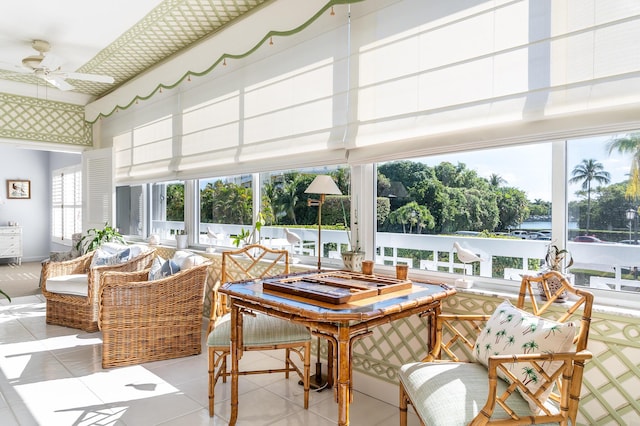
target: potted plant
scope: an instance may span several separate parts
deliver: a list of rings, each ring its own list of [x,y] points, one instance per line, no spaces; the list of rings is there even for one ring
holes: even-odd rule
[[[362,268],[362,263],[365,257],[365,252],[361,250],[359,239],[359,231],[357,217],[357,210],[354,211],[354,220],[355,234],[351,231],[350,227],[347,223],[346,211],[341,199],[343,214],[349,245],[349,250],[342,252],[341,254],[344,266],[346,270],[360,272]]]
[[[236,247],[240,247],[242,243],[242,245],[255,244],[259,242],[259,233],[265,219],[264,213],[260,212],[256,221],[255,225],[251,231],[242,228],[240,233],[236,235],[232,236],[232,242]]]
[[[96,228],[92,228],[87,231],[87,235],[83,236],[77,244],[76,249],[82,253],[87,253],[96,249],[105,242],[118,242],[124,244],[126,244],[125,240],[115,227],[111,227],[106,221],[104,228],[100,229]]]
[[[176,230],[175,235],[176,241],[176,245],[177,249],[186,249],[188,246],[188,236],[185,230],[181,229],[182,230]]]
[[[570,252],[566,249],[561,249],[556,245],[550,243],[547,247],[547,252],[545,258],[546,269],[559,272],[564,275],[571,283],[573,279],[572,274],[566,273],[566,270],[573,265],[573,259]],[[550,292],[553,294],[560,288],[561,284],[557,278],[554,277],[547,282]],[[546,295],[542,287],[541,283],[538,283],[538,287],[541,297],[546,300]],[[567,295],[566,291],[558,295],[558,300],[561,301],[566,299]]]

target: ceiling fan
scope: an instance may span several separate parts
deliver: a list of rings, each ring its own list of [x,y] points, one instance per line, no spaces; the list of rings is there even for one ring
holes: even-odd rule
[[[51,54],[44,55],[50,50],[49,42],[42,40],[34,40],[31,45],[39,54],[28,56],[22,59],[22,65],[4,64],[0,62],[0,70],[4,70],[26,74],[32,74],[44,80],[63,91],[73,90],[74,86],[65,81],[66,78],[77,80],[89,81],[110,84],[114,83],[114,78],[110,76],[91,74],[61,71],[60,67],[64,63],[61,58]]]

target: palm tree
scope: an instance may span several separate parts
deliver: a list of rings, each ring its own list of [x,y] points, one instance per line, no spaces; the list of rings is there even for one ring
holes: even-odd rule
[[[295,225],[297,224],[297,220],[295,212],[295,208],[298,202],[298,187],[302,181],[303,177],[297,173],[292,179],[285,182],[282,189],[281,207],[284,212],[286,212],[286,216],[290,219],[291,223]]]
[[[581,163],[574,167],[572,174],[572,178],[568,181],[571,183],[581,183],[582,190],[586,190],[587,196],[587,212],[586,233],[588,234],[590,226],[591,202],[591,182],[595,180],[598,184],[608,184],[610,181],[610,176],[609,172],[604,171],[604,166],[594,159],[583,159]]]
[[[610,141],[607,145],[608,150],[610,155],[615,150],[622,154],[628,153],[632,153],[632,158],[629,175],[630,177],[625,194],[628,199],[637,200],[640,196],[640,132],[628,134],[626,137],[616,138]]]
[[[491,174],[489,178],[489,182],[490,186],[496,188],[503,184],[506,184],[507,182],[504,178],[497,174],[493,173],[494,174]]]

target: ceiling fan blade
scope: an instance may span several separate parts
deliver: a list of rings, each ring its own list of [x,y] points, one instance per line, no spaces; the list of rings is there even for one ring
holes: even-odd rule
[[[80,80],[111,84],[115,81],[113,77],[104,75],[91,74],[70,72],[55,72],[55,75],[63,78],[67,78],[76,80]]]
[[[47,54],[44,58],[40,63],[39,68],[46,70],[51,70],[51,71],[59,69],[64,63],[63,59],[52,54]]]
[[[36,73],[36,75],[49,83],[55,87],[62,91],[66,91],[73,90],[75,87],[68,83],[62,78],[58,76],[47,74]]]
[[[19,73],[30,73],[34,71],[21,66],[13,64],[4,63],[0,63],[0,70],[7,71],[9,71]]]

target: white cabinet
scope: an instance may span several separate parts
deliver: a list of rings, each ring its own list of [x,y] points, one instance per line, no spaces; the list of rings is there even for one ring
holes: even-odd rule
[[[22,251],[22,228],[14,226],[0,226],[0,258],[15,258],[18,264],[21,265]]]

